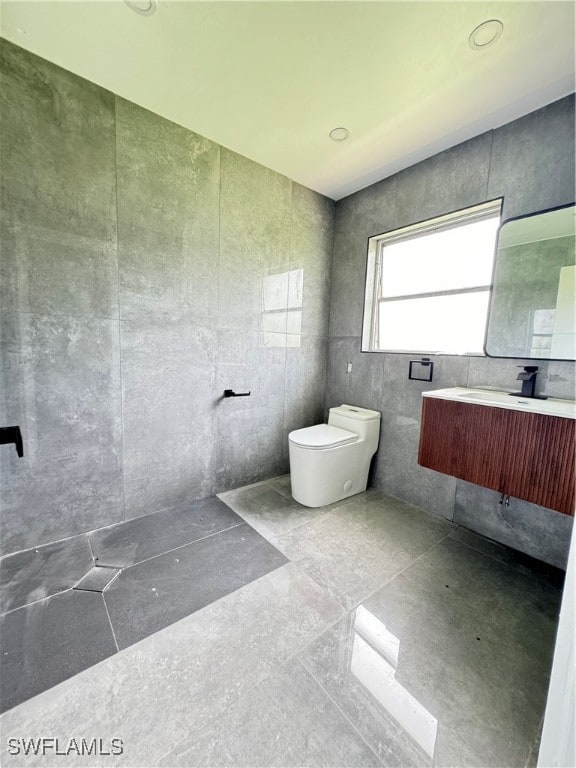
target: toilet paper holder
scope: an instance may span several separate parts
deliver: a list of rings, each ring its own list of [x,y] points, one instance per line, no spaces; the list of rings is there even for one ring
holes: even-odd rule
[[[224,395],[222,395],[226,398],[231,397],[241,397],[250,396],[251,392],[250,391],[246,392],[238,393],[235,392],[231,389],[225,389],[224,391]]]

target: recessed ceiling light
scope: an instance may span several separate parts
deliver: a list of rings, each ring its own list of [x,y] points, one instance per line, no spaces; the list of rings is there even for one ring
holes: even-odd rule
[[[492,19],[484,22],[476,27],[469,36],[469,45],[474,50],[482,50],[492,45],[499,39],[503,32],[504,27],[502,22],[496,19]]]
[[[141,15],[149,16],[154,14],[157,10],[157,0],[124,0],[127,6],[132,10],[137,13]]]
[[[349,130],[343,127],[338,127],[329,132],[329,138],[336,142],[340,142],[346,140],[349,136]]]

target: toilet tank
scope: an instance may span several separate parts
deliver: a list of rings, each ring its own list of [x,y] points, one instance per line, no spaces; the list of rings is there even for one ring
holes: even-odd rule
[[[346,404],[342,404],[341,406],[330,409],[329,413],[328,424],[344,429],[359,435],[361,439],[367,440],[374,452],[378,445],[380,426],[380,420],[381,416],[380,412]]]

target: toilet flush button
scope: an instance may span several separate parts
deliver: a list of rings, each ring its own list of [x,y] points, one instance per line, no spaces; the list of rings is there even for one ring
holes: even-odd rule
[[[351,480],[348,480],[344,485],[344,491],[347,492],[352,489],[353,484]]]

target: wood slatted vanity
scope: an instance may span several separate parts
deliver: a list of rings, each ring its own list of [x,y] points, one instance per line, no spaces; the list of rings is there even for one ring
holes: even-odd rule
[[[556,399],[534,400],[492,391],[460,388],[423,392],[422,417],[418,461],[420,465],[569,515],[574,515],[575,505],[576,402]]]

